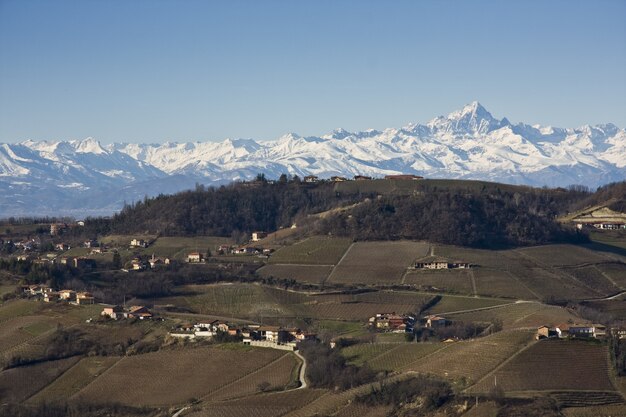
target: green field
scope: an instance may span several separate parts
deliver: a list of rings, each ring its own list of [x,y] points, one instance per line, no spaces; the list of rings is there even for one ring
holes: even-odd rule
[[[289,246],[282,247],[271,255],[269,262],[276,264],[300,264],[323,265],[333,265],[337,264],[352,242],[347,238],[336,238],[320,236],[314,236]]]

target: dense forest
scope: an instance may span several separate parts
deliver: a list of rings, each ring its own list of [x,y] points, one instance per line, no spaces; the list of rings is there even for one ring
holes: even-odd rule
[[[583,206],[611,200],[616,208],[620,208],[626,192],[626,183],[611,184],[593,193],[583,187],[549,189],[470,181],[425,180],[415,184],[411,192],[381,192],[375,188],[357,187],[353,192],[326,182],[311,184],[285,179],[271,183],[260,177],[257,181],[207,189],[200,185],[194,190],[170,196],[160,196],[125,206],[121,212],[111,218],[88,219],[85,232],[95,234],[115,233],[119,234],[148,233],[176,236],[204,235],[229,236],[242,240],[254,230],[271,231],[294,224],[308,223],[315,233],[332,234],[351,237],[358,240],[425,239],[435,242],[477,247],[493,248],[561,242],[579,242],[587,240],[585,235],[557,222],[556,217]],[[358,203],[350,209],[313,223],[306,215]]]
[[[263,180],[253,182],[206,189],[200,186],[193,191],[189,191],[170,196],[160,196],[129,205],[111,219],[89,219],[88,226],[100,233],[107,232],[124,234],[141,232],[160,233],[166,235],[202,235],[229,236],[243,233],[247,234],[255,230],[272,231],[282,227],[290,227],[300,216],[321,211],[352,201],[355,196],[339,196],[334,192],[332,184],[322,184],[318,185],[304,184],[299,181],[281,181],[271,184]]]
[[[360,204],[349,213],[327,218],[319,223],[319,232],[352,237],[359,240],[421,239],[440,243],[489,248],[498,248],[510,246],[541,244],[551,242],[583,242],[587,237],[572,228],[564,227],[555,220],[565,206],[570,193],[536,189],[524,193],[500,191],[496,192],[475,192],[463,193],[456,190],[443,190],[412,196],[383,196]]]

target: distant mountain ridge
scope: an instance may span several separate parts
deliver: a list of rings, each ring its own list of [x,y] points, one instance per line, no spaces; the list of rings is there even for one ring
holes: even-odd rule
[[[121,208],[123,203],[149,196],[191,188],[197,183],[213,185],[254,178],[259,173],[275,179],[283,173],[294,175],[317,175],[323,178],[335,175],[348,176],[359,174],[374,176],[403,173],[415,174],[435,178],[478,179],[537,186],[561,186],[581,184],[591,187],[626,179],[626,131],[610,124],[564,129],[519,123],[512,125],[506,117],[498,121],[479,102],[474,102],[446,116],[440,116],[425,124],[413,124],[400,128],[354,132],[339,129],[322,136],[302,137],[292,132],[273,141],[255,141],[251,139],[227,139],[222,142],[201,142],[146,144],[118,143],[104,146],[92,138],[75,141],[34,142],[30,141],[14,144],[0,144],[0,217],[51,214],[109,214]]]

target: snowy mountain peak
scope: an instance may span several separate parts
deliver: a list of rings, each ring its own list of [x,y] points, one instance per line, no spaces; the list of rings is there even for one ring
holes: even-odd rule
[[[74,145],[77,153],[81,153],[102,154],[108,153],[101,145],[99,141],[91,137],[89,137],[83,140],[76,141]]]
[[[250,179],[263,172],[268,178],[278,178],[281,174],[316,175],[322,178],[363,174],[377,177],[389,174],[415,174],[430,178],[450,178],[475,179],[541,186],[566,186],[570,184],[583,184],[591,187],[626,179],[626,130],[610,124],[564,128],[519,123],[513,126],[506,118],[498,120],[478,102],[472,102],[459,110],[432,120],[426,124],[410,124],[402,128],[351,132],[339,128],[321,137],[287,134],[274,141],[258,142],[252,139],[229,139],[219,142],[116,143],[104,147],[94,138],[70,141],[27,141],[15,144],[0,144],[0,215],[57,215],[79,209],[83,214],[95,209],[100,214],[109,214],[119,209],[123,203],[159,193],[170,193],[191,188],[197,183],[216,185],[239,179]]]
[[[335,139],[340,140],[352,135],[354,134],[342,128],[336,128],[338,129],[334,129],[331,133],[321,136],[321,138],[326,139]]]
[[[504,122],[496,119],[476,100],[465,106],[460,110],[454,111],[445,117],[441,116],[428,123],[428,127],[435,131],[457,134],[484,134],[509,124],[507,119],[505,124]]]

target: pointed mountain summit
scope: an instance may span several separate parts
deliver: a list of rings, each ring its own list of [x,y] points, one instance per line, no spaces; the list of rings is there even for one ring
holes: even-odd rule
[[[301,176],[315,175],[320,177],[366,175],[377,177],[394,174],[413,174],[431,178],[462,178],[541,186],[565,186],[576,183],[593,187],[626,179],[626,131],[611,124],[564,128],[517,123],[513,126],[506,118],[498,119],[476,101],[446,115],[435,118],[427,124],[410,124],[404,127],[350,132],[344,129],[336,129],[322,136],[301,136],[291,132],[275,140],[230,139],[219,142],[191,142],[154,144],[120,143],[102,146],[96,139],[0,144],[0,212],[6,216],[77,214],[109,214],[120,209],[124,203],[138,200],[145,196],[190,189],[196,184],[217,185],[254,178],[260,173],[273,180],[284,173]]]
[[[491,131],[510,124],[506,118],[502,120],[495,119],[478,101],[474,101],[460,109],[449,114],[445,117],[441,116],[428,123],[428,126],[434,131],[458,134],[468,134],[472,135],[479,134],[485,134]]]

